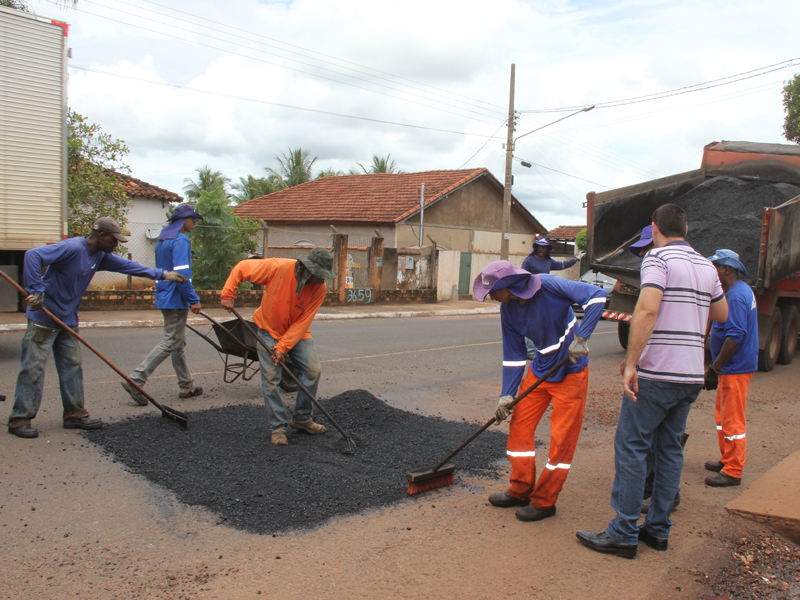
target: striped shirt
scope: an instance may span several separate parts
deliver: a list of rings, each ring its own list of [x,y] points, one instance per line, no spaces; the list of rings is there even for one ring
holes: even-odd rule
[[[684,241],[673,241],[663,247],[650,250],[645,256],[642,264],[641,275],[642,288],[655,287],[664,292],[652,334],[638,362],[639,378],[690,384],[704,383],[704,341],[710,304],[725,298],[715,266]]]

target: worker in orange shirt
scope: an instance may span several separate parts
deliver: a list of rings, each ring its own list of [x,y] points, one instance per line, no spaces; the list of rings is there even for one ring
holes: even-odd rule
[[[336,278],[336,272],[332,270],[334,259],[332,253],[326,249],[316,248],[307,255],[296,260],[279,258],[240,261],[231,272],[221,293],[221,305],[230,312],[233,308],[237,287],[244,281],[265,286],[261,304],[253,316],[260,338],[274,351],[272,358],[260,344],[258,350],[264,399],[271,432],[271,442],[276,445],[288,445],[287,432],[289,427],[315,435],[324,433],[326,428],[312,420],[312,401],[302,389],[298,390],[293,414],[282,402],[278,388],[281,378],[280,363],[287,353],[298,371],[298,379],[312,395],[316,395],[321,373],[321,368],[309,327],[324,299],[326,291],[325,280]]]

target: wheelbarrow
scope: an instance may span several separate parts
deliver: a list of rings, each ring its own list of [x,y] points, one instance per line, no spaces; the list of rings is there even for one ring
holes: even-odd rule
[[[217,321],[204,312],[198,313],[211,322],[213,332],[216,336],[216,340],[210,337],[211,331],[207,334],[187,323],[189,329],[204,339],[216,349],[224,363],[223,379],[225,383],[232,383],[240,377],[245,381],[251,380],[259,370],[257,341],[253,334],[237,319],[221,322]],[[289,393],[297,391],[298,385],[283,373],[280,384],[281,389]],[[286,366],[297,376],[297,371],[287,354],[285,360]],[[255,323],[248,321],[255,328]]]

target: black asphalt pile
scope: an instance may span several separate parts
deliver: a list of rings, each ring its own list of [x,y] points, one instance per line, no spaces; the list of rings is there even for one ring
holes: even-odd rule
[[[317,410],[314,419],[328,427],[328,432],[318,437],[290,430],[288,447],[270,445],[264,406],[232,406],[190,413],[188,431],[154,413],[84,432],[85,436],[130,470],[171,491],[185,504],[203,506],[219,515],[219,522],[253,533],[266,534],[318,526],[330,518],[382,507],[406,498],[419,499],[425,495],[407,496],[406,472],[428,471],[478,428],[473,424],[454,422],[395,409],[364,390],[357,390],[319,401],[358,444],[355,455],[342,455],[342,436]],[[495,476],[505,454],[506,434],[487,430],[455,457],[456,477],[467,474]]]

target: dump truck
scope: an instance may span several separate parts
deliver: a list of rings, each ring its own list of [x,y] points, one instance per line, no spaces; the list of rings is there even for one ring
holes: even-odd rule
[[[59,241],[67,235],[67,151],[67,24],[0,6],[0,268],[19,282],[21,277],[24,252],[32,248]],[[7,284],[0,287],[0,311],[17,311],[17,293]]]
[[[626,249],[639,238],[642,228],[650,224],[653,211],[665,203],[677,203],[686,210],[689,223],[688,241],[701,255],[710,256],[718,247],[737,251],[748,272],[744,280],[752,287],[757,299],[759,343],[759,370],[771,371],[777,363],[789,365],[797,348],[800,301],[800,147],[793,145],[722,141],[705,145],[700,169],[605,192],[587,194],[587,258],[590,269],[618,279],[603,317],[618,322],[619,342],[626,349],[631,317],[639,294],[641,260]]]

